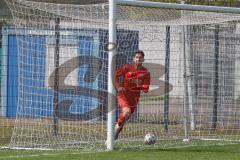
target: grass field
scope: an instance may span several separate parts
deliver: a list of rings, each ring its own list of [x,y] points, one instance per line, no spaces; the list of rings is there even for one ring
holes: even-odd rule
[[[208,146],[201,146],[177,148],[159,149],[137,150],[119,150],[107,152],[83,153],[76,151],[78,150],[66,151],[45,151],[9,150],[0,150],[0,159],[9,160],[7,159],[28,160],[41,160],[45,159],[52,160],[240,160],[240,144],[231,144],[233,145],[228,145],[220,146],[222,145]]]
[[[46,159],[53,160],[72,160],[76,159],[83,160],[189,160],[240,160],[240,144],[230,144],[233,142],[227,141],[201,141],[195,140],[185,143],[181,140],[169,141],[165,138],[169,136],[182,135],[182,131],[177,124],[169,126],[169,130],[173,130],[173,133],[169,132],[164,132],[159,126],[159,124],[151,124],[149,129],[149,124],[129,123],[127,128],[124,131],[120,138],[129,138],[134,130],[134,137],[142,139],[143,132],[143,128],[158,133],[157,137],[161,137],[154,146],[147,146],[142,142],[134,142],[129,139],[117,142],[115,151],[107,152],[92,152],[84,153],[76,149],[72,150],[57,150],[47,151],[25,150],[0,150],[0,160],[42,160]],[[218,135],[227,139],[232,139],[239,140],[239,131],[229,128],[229,132],[226,130],[206,130],[199,128],[201,134],[211,138],[211,134],[215,139],[217,134]],[[11,125],[11,120],[5,120],[4,127],[0,128],[0,142],[0,146],[5,146],[9,144],[11,136],[13,123]],[[74,129],[70,127],[66,128],[69,131],[74,132],[76,136],[84,131],[83,129],[91,129],[91,134],[98,133],[102,133],[99,135],[104,135],[100,123],[98,127],[94,126],[90,126],[90,128],[86,128],[85,124],[73,121],[72,123],[78,127]],[[45,138],[35,139],[30,135],[27,141],[26,136],[22,143],[29,142],[43,142]],[[49,128],[42,128],[41,131],[46,131],[35,134],[40,137],[45,135],[43,134],[52,131],[51,127]],[[193,136],[197,134],[198,130],[195,132],[189,132],[189,135]],[[70,138],[71,134],[61,135],[63,139],[67,136]],[[68,133],[63,127],[63,133]],[[96,147],[103,149],[104,145]],[[38,122],[36,119],[30,122]],[[64,124],[68,122],[61,122]],[[3,118],[1,122],[4,122]],[[90,136],[90,133],[86,134]]]

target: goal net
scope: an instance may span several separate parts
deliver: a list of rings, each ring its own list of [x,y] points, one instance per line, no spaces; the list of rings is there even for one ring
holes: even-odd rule
[[[240,140],[240,71],[239,37],[240,29],[239,21],[240,15],[236,14],[154,8],[155,7],[141,7],[125,5],[117,5],[117,43],[111,45],[117,50],[116,61],[116,69],[126,64],[132,63],[134,51],[141,48],[145,53],[145,59],[144,66],[150,71],[151,77],[150,91],[146,94],[142,93],[137,109],[120,134],[115,146],[119,148],[149,148],[143,141],[146,133],[153,133],[157,138],[157,142],[151,148],[169,147],[195,144],[195,140],[214,140],[226,143]],[[11,10],[14,20],[18,46],[18,95],[17,114],[11,140],[10,147],[21,148],[53,148],[57,149],[70,148],[90,149],[99,150],[106,149],[105,142],[107,138],[107,130],[108,96],[108,54],[111,49],[108,42],[109,8],[108,3],[80,5],[66,4],[60,4],[21,0],[8,0],[7,3]],[[119,107],[112,106],[116,113],[116,119],[119,115]],[[186,144],[181,140],[191,140]]]

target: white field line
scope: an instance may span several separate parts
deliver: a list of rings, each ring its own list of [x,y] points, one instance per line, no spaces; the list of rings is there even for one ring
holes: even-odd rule
[[[9,156],[0,156],[0,159],[9,159],[16,158],[14,159],[21,158],[27,158],[32,157],[47,156],[52,156],[67,155],[76,155],[87,154],[91,154],[91,153],[93,154],[101,152],[107,152],[105,151],[96,151],[98,152],[94,151],[96,152],[78,152],[62,153],[44,153],[40,154],[24,155],[15,155],[11,156],[13,155]]]

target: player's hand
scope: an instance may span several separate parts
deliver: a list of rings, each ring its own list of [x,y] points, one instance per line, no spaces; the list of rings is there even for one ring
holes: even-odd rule
[[[118,92],[122,92],[126,90],[124,87],[120,87],[116,90],[118,90]]]
[[[149,89],[149,85],[142,85],[142,91],[145,93],[147,93]]]

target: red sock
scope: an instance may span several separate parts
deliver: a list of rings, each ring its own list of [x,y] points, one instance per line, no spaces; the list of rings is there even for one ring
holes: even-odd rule
[[[117,123],[119,126],[123,126],[128,120],[130,117],[130,115],[126,115],[125,118],[122,112],[121,112],[118,119]]]
[[[131,115],[126,115],[125,118],[122,112],[121,112],[118,119],[117,123],[119,127],[116,131],[115,136],[115,140],[118,139],[118,136],[121,131],[123,128],[125,123],[127,122]]]
[[[121,125],[125,122],[125,118],[122,112],[120,114],[117,122],[118,126],[123,126]]]

